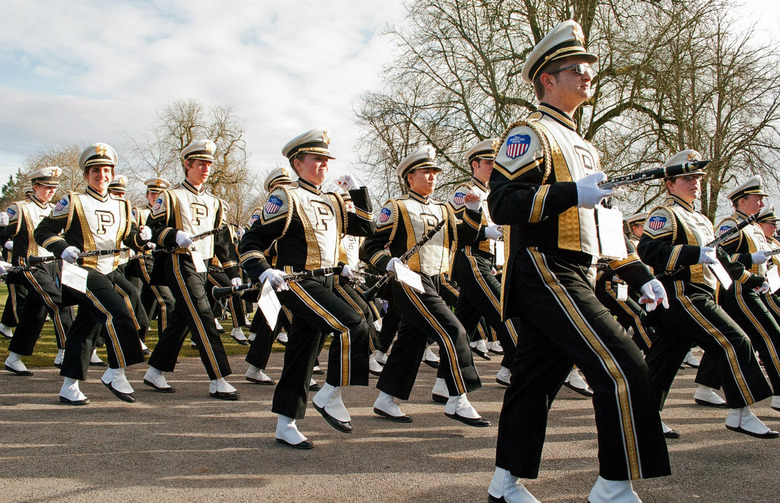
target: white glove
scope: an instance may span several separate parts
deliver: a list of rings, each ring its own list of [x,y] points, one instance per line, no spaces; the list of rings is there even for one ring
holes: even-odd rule
[[[355,274],[351,267],[347,265],[343,265],[342,268],[340,275],[349,279],[353,279],[355,276]]]
[[[62,259],[71,264],[75,263],[79,257],[80,251],[77,247],[73,246],[69,246],[62,252],[61,257]]]
[[[156,248],[156,244],[153,242],[147,242],[145,245],[145,250],[153,250]]]
[[[465,203],[466,208],[473,211],[478,211],[481,209],[482,201],[486,195],[482,190],[474,189],[467,195],[467,199]],[[475,195],[478,199],[473,199]]]
[[[766,263],[769,258],[769,256],[765,250],[760,250],[751,254],[751,257],[753,265],[760,265]]]
[[[399,265],[403,265],[403,261],[396,257],[392,257],[386,266],[386,270],[390,272],[395,272],[396,267]]]
[[[13,242],[12,240],[8,240],[4,245],[5,248],[10,251],[13,249]]]
[[[2,275],[6,274],[6,265],[4,265],[8,263],[0,262],[0,275]],[[8,264],[9,266],[11,265],[9,264]]]
[[[152,237],[152,233],[150,228],[146,226],[141,226],[139,230],[140,230],[139,235],[142,241],[149,241]]]
[[[0,212],[0,226],[7,226],[9,222],[9,216],[7,212]]]
[[[598,186],[599,183],[607,180],[607,176],[602,172],[598,171],[584,177],[576,182],[577,194],[578,198],[577,207],[593,209],[602,199],[615,193],[613,189],[604,189]]]
[[[755,292],[759,294],[765,294],[770,292],[770,286],[768,282],[769,281],[764,281],[764,282],[760,288],[755,289]]]
[[[667,294],[662,284],[659,280],[654,278],[641,286],[642,297],[638,300],[640,304],[644,304],[647,311],[649,312],[654,310],[660,302],[667,310],[669,307],[669,303]]]
[[[698,264],[714,264],[718,262],[714,247],[701,246],[700,249],[700,254]]]
[[[335,179],[335,183],[341,188],[347,191],[357,189],[359,185],[356,178],[350,174],[344,174]]]
[[[242,284],[242,281],[240,277],[233,277],[235,278],[231,278],[231,285],[234,286],[238,286]]]
[[[260,275],[259,280],[262,284],[267,279],[271,285],[275,290],[280,291],[289,290],[289,287],[287,283],[284,279],[285,274],[283,271],[276,269],[268,269]]]
[[[192,246],[193,242],[189,233],[182,231],[177,231],[175,239],[178,246],[181,247],[187,247]]]
[[[503,236],[502,227],[499,225],[494,224],[485,228],[484,234],[486,238],[496,240],[503,240]]]

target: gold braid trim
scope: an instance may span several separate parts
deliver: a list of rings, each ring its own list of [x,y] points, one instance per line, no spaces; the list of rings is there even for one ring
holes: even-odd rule
[[[497,156],[500,149],[507,139],[510,132],[517,127],[526,126],[536,133],[543,148],[543,159],[545,166],[545,172],[543,178],[542,184],[544,184],[548,178],[552,168],[550,147],[548,139],[545,133],[537,123],[541,116],[538,112],[533,112],[528,118],[516,121],[509,126],[499,140],[493,144],[494,150],[494,155]]]

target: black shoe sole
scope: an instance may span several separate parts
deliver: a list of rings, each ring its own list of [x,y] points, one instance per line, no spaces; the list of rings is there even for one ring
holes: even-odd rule
[[[305,440],[297,444],[292,444],[280,438],[276,438],[276,441],[281,444],[297,449],[306,450],[313,449],[314,445],[311,441]]]
[[[432,394],[432,399],[434,402],[447,404],[446,403],[449,397],[441,396],[443,395]]]
[[[171,386],[165,387],[159,387],[150,381],[144,378],[143,383],[146,385],[154,389],[154,391],[162,393],[173,393],[175,392],[175,388]]]
[[[108,365],[104,362],[91,362],[90,361],[89,366],[100,367],[104,367]]]
[[[111,383],[106,383],[101,380],[102,383],[118,398],[123,401],[128,403],[132,403],[136,402],[136,400],[132,393],[124,393],[119,391],[114,388]]]
[[[210,393],[210,397],[223,400],[232,401],[238,400],[239,396],[238,392],[222,392],[216,391],[218,392]]]
[[[90,402],[89,398],[85,398],[84,400],[71,400],[67,398],[60,395],[59,397],[60,401],[61,402],[68,405],[79,406],[89,404]]]
[[[4,365],[5,370],[9,371],[18,376],[32,376],[34,373],[28,370],[21,371],[14,369],[7,365]]]
[[[759,434],[745,430],[740,427],[733,427],[726,425],[726,427],[728,430],[748,435],[756,438],[765,439],[771,439],[775,438],[780,437],[780,433],[776,431],[771,430],[763,434]]]
[[[375,407],[373,409],[374,413],[382,417],[394,422],[401,423],[412,423],[412,419],[409,415],[397,416],[393,416],[388,413],[381,410]]]
[[[503,496],[499,498],[496,498],[489,494],[488,497],[489,497],[488,502],[491,503],[506,503],[506,501],[503,497]]]
[[[475,349],[476,348],[471,348],[472,353],[473,353],[479,356],[483,359],[489,361],[492,359],[488,353],[484,353]]]
[[[266,386],[272,386],[276,384],[276,382],[272,380],[268,381],[265,381],[248,377],[249,376],[245,376],[245,379],[250,382],[254,384]]]
[[[593,396],[593,391],[587,388],[583,389],[577,388],[568,383],[564,383],[563,386],[564,386],[578,394],[582,396],[587,397],[589,398]]]
[[[321,388],[321,386],[320,385],[315,383],[310,386],[309,389],[310,392],[315,392],[320,390]]]
[[[450,418],[461,422],[469,426],[478,427],[487,427],[491,425],[490,422],[482,418],[475,419],[463,417],[456,413],[454,414],[450,414],[445,412],[445,415]]]
[[[668,439],[676,439],[680,438],[680,434],[678,431],[674,430],[670,430],[670,431],[665,432],[664,431],[663,436]]]
[[[496,383],[500,384],[500,385],[508,387],[510,384],[509,382],[503,381],[497,378],[495,379]]]
[[[312,402],[312,404],[316,411],[320,413],[327,423],[335,429],[343,433],[353,433],[353,428],[351,422],[344,422],[339,420],[328,413],[325,409],[320,407]]]
[[[717,404],[700,399],[698,399],[694,398],[695,403],[699,405],[714,408],[726,408],[728,407],[727,403]]]
[[[247,340],[246,339],[242,340],[236,338],[231,336],[231,337],[234,341],[240,345],[247,346],[251,345],[249,344],[251,343]]]
[[[440,362],[431,361],[427,360],[423,360],[422,362],[427,365],[433,368],[438,369],[440,364],[438,363]]]

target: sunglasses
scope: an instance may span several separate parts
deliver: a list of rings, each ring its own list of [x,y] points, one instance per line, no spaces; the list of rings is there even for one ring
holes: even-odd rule
[[[549,72],[544,72],[552,75],[566,71],[571,71],[576,74],[581,76],[587,74],[592,78],[596,75],[596,71],[587,63],[580,63],[566,66]]]

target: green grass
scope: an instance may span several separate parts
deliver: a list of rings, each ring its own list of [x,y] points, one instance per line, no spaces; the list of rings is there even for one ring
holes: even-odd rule
[[[23,356],[22,360],[28,368],[52,366],[57,352],[56,340],[52,322],[48,320],[44,326],[35,348],[32,356]],[[221,337],[227,355],[246,355],[249,347],[237,344],[229,334],[232,327],[232,320],[219,320],[227,331]],[[146,345],[153,350],[158,340],[157,321],[153,321],[145,341]],[[179,357],[198,357],[198,350],[190,348],[189,335],[183,345]],[[8,354],[10,340],[0,335],[0,356],[3,362]],[[0,288],[0,308],[4,307],[8,293],[7,287],[3,284]],[[102,360],[107,361],[106,351],[104,346],[97,350]],[[274,343],[273,351],[283,351],[284,347],[278,343]],[[248,329],[244,328],[245,335],[248,335]]]

